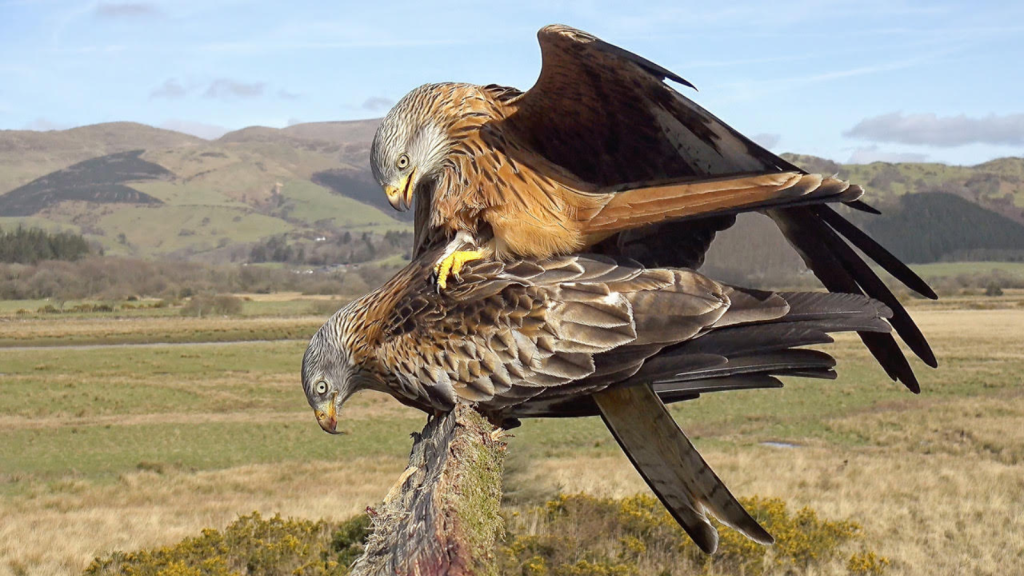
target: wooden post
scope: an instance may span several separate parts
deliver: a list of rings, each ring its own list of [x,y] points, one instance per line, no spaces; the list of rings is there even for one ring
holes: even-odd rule
[[[371,513],[373,532],[368,538],[364,554],[353,565],[351,576],[479,576],[495,574],[493,545],[503,527],[499,512],[501,496],[501,476],[506,444],[492,435],[495,428],[469,406],[459,404],[454,411],[430,421],[420,434],[415,434],[409,465],[399,482],[376,511]]]

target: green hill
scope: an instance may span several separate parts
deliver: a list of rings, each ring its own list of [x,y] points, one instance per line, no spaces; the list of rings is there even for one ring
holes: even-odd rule
[[[109,123],[61,131],[0,131],[0,227],[23,225],[80,233],[110,254],[214,260],[246,258],[252,246],[273,238],[308,248],[351,234],[409,231],[411,214],[393,212],[368,170],[370,140],[379,120],[360,121],[301,123],[281,129],[255,126],[231,132],[214,141],[133,123]],[[959,254],[994,259],[1014,258],[1015,225],[1024,223],[1024,158],[1005,158],[970,167],[907,163],[895,164],[844,165],[812,156],[786,155],[790,160],[815,172],[837,173],[867,187],[869,202],[885,211],[883,218],[851,215],[899,253],[918,261],[947,260]],[[736,228],[721,235],[709,258],[712,266],[756,275],[778,270],[798,270],[802,264],[770,222],[755,215],[742,218]],[[935,232],[909,239],[899,233],[910,226]],[[993,234],[960,233],[963,226]],[[969,222],[945,217],[970,215]],[[955,199],[976,210],[954,206]]]
[[[206,141],[190,135],[131,122],[116,122],[86,126],[61,131],[0,130],[0,194],[18,187],[53,171],[64,168],[81,161],[114,153],[140,149],[148,150],[194,146]]]
[[[828,160],[806,155],[784,154],[783,157],[809,171],[829,173],[838,173],[840,177],[862,185],[867,191],[869,203],[881,206],[898,206],[898,197],[910,193],[942,193],[953,194],[1020,223],[1024,224],[1024,158],[1018,157],[1001,158],[974,166],[956,166],[934,163],[895,163],[878,162],[860,165],[842,165]]]
[[[284,233],[290,242],[310,244],[345,233],[408,231],[411,225],[392,217],[399,215],[381,202],[385,196],[367,175],[368,141],[346,142],[347,133],[363,139],[368,129],[366,122],[297,125],[283,130],[255,127],[233,132],[213,142],[182,135],[182,139],[149,137],[153,135],[131,124],[108,125],[92,132],[105,135],[109,142],[128,142],[139,136],[140,149],[101,155],[63,166],[12,189],[0,190],[0,226],[23,225],[78,232],[102,246],[106,253],[153,257],[218,259],[242,257],[252,244]],[[36,162],[34,154],[25,154],[18,174],[33,173],[50,164]],[[3,140],[8,134],[0,133],[0,150],[18,150],[23,140]],[[39,145],[44,148],[62,132],[49,132]],[[319,184],[319,174],[332,174],[331,186]],[[166,130],[152,133],[165,136]]]
[[[942,261],[968,261],[993,260],[1024,261],[1024,225],[951,194],[942,193],[905,194],[900,200],[899,209],[867,220],[865,230],[884,245],[891,246],[894,253],[908,263],[926,263]]]

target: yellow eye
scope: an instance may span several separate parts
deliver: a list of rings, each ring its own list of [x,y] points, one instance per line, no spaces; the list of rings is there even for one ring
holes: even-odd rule
[[[397,161],[396,165],[400,169],[406,168],[409,164],[409,158],[407,154],[402,154]]]

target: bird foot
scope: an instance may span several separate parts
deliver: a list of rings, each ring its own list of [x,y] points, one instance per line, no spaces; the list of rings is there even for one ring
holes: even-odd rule
[[[449,278],[453,278],[458,281],[461,281],[460,274],[466,263],[484,258],[484,252],[481,250],[458,250],[445,257],[436,264],[434,268],[434,272],[436,277],[436,284],[439,290],[443,290],[447,288]]]

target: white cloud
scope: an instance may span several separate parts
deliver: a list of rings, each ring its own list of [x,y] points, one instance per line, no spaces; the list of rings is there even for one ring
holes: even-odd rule
[[[376,112],[390,109],[395,103],[393,100],[383,97],[375,96],[367,99],[361,106],[363,109]]]
[[[100,2],[95,6],[94,13],[97,17],[110,19],[125,18],[157,17],[162,15],[161,11],[152,3],[142,2]]]
[[[873,145],[866,147],[858,148],[853,151],[850,157],[847,161],[848,164],[868,164],[874,162],[887,162],[891,163],[908,162],[924,162],[928,160],[929,155],[920,153],[891,151],[879,149],[877,145]]]
[[[215,140],[231,130],[222,126],[186,120],[176,119],[170,119],[160,124],[161,128],[185,133],[209,140]]]
[[[258,97],[263,95],[266,84],[262,82],[247,83],[225,78],[220,78],[211,82],[203,96],[207,98],[219,98],[223,99],[232,98],[249,98]]]
[[[940,117],[933,113],[903,115],[902,111],[864,119],[842,135],[873,141],[943,147],[952,147],[978,143],[1001,145],[1024,145],[1024,114],[991,115],[979,118],[972,118],[962,114],[958,116]]]
[[[188,89],[177,80],[172,78],[166,80],[163,84],[150,92],[150,98],[160,98],[177,99],[182,98],[188,93]]]

